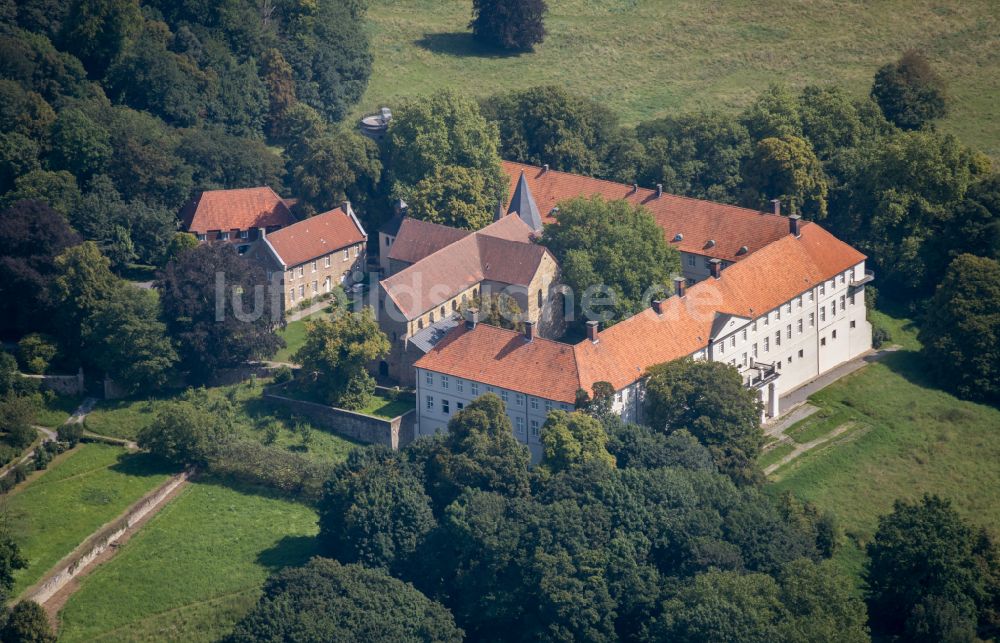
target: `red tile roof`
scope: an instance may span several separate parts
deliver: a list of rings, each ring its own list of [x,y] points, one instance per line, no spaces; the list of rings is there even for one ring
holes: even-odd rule
[[[338,250],[365,241],[366,235],[354,217],[342,207],[323,213],[293,224],[267,235],[266,239],[282,263],[287,267],[293,267]]]
[[[446,226],[407,217],[400,223],[396,238],[391,247],[388,255],[389,259],[413,264],[441,249],[469,235],[471,231]]]
[[[248,230],[261,227],[288,226],[296,221],[288,207],[288,201],[281,199],[270,187],[258,187],[242,189],[206,191],[190,202],[182,209],[181,216],[185,230],[197,234],[204,234],[210,231]]]
[[[506,361],[496,347],[496,330],[482,324],[471,332],[458,327],[416,363],[417,367],[443,372],[557,401],[572,401],[566,392],[580,388],[590,390],[596,381],[608,381],[618,390],[640,379],[650,366],[690,355],[706,347],[711,338],[713,325],[719,315],[734,315],[754,319],[865,260],[864,255],[815,224],[803,223],[800,237],[787,235],[723,271],[721,279],[707,279],[688,288],[685,298],[671,297],[663,302],[662,314],[648,309],[599,333],[597,344],[586,340],[572,346],[555,342],[535,341],[531,361]],[[571,348],[574,358],[572,364],[562,356],[562,350]]]
[[[558,202],[578,197],[601,196],[609,200],[623,199],[645,207],[663,230],[667,242],[683,251],[733,262],[742,260],[759,249],[789,233],[787,218],[740,207],[663,193],[660,197],[652,190],[583,176],[550,170],[546,171],[536,166],[504,161],[502,166],[510,181],[509,195],[513,194],[522,170],[523,171],[544,223],[554,223],[557,219],[550,214]],[[737,254],[742,246],[747,246],[747,253]],[[674,240],[678,233],[684,238],[678,242]],[[710,247],[709,241],[716,242]]]
[[[543,398],[573,404],[578,386],[573,346],[537,337],[529,343],[522,333],[480,323],[470,332],[463,322],[453,329],[417,362],[417,367],[427,369],[465,379],[473,380]]]
[[[515,216],[507,216],[479,231],[467,235],[380,282],[381,287],[396,306],[409,319],[413,319],[484,280],[516,285],[527,285],[536,272],[542,259],[549,251],[531,241],[531,228]]]

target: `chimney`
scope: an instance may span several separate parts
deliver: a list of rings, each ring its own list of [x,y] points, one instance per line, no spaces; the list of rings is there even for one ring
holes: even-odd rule
[[[348,200],[344,200],[342,203],[342,208],[345,213],[349,213],[351,210],[351,202]]]
[[[467,308],[465,315],[465,324],[467,330],[474,330],[479,322],[479,312],[478,308]]]
[[[527,342],[531,342],[534,338],[535,330],[535,322],[529,321],[523,321],[524,331],[524,335]]]
[[[771,203],[773,207],[773,214],[780,216],[781,212],[781,203],[780,199],[771,199]]]
[[[598,335],[599,323],[598,321],[586,321],[587,332],[587,336],[589,340],[593,343],[597,343],[598,339]]]
[[[801,216],[797,214],[793,214],[788,217],[789,223],[789,232],[793,235],[798,238],[800,236],[801,224]]]
[[[663,188],[662,184],[656,184],[656,198],[658,198],[663,195],[662,194],[663,192]]]
[[[684,277],[679,276],[674,278],[675,289],[677,297],[683,298],[686,294],[686,281]]]
[[[543,173],[547,173],[548,172],[550,168],[549,164],[545,163],[547,164],[543,164],[542,169],[543,169]]]
[[[264,239],[266,236],[266,228],[264,227],[259,227],[258,230],[258,234],[260,239]]]
[[[710,268],[711,276],[716,279],[721,278],[721,260],[717,258],[712,258],[710,261]]]
[[[657,315],[662,314],[663,308],[662,310],[663,300],[657,299],[652,301],[652,308]]]
[[[632,186],[632,192],[637,194],[639,187],[637,183],[633,183]]]

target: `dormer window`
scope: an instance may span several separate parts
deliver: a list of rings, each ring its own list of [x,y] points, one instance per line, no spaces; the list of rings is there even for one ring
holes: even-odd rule
[[[241,239],[248,239],[249,231],[247,230],[240,230],[239,235]]]

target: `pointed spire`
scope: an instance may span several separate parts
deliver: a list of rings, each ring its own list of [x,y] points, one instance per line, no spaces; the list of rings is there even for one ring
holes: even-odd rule
[[[524,171],[522,169],[510,205],[507,211],[508,214],[516,212],[520,218],[534,230],[539,232],[542,228],[542,222],[540,214],[527,182]]]

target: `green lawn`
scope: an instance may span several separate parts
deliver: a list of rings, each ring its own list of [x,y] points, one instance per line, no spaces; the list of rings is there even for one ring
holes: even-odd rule
[[[355,115],[448,87],[480,97],[542,84],[556,84],[603,101],[629,123],[673,113],[719,108],[736,111],[771,82],[781,82],[797,88],[809,83],[839,83],[860,97],[868,92],[874,72],[912,46],[924,50],[950,84],[952,110],[942,127],[994,156],[1000,156],[1000,52],[995,35],[1000,32],[1000,14],[993,0],[970,0],[959,3],[942,0],[916,0],[904,3],[839,2],[832,0],[791,3],[778,0],[738,0],[730,2],[659,0],[550,0],[546,41],[530,54],[505,56],[480,49],[469,36],[470,1],[373,0],[368,10],[374,60],[372,79]]]
[[[280,336],[285,339],[286,347],[278,351],[271,360],[278,362],[291,362],[294,354],[305,344],[306,338],[306,325],[307,321],[322,318],[326,318],[329,314],[324,311],[320,311],[300,320],[288,323],[284,329],[279,332]]]
[[[149,491],[167,479],[169,474],[143,454],[128,454],[124,449],[100,444],[83,444],[52,466],[39,477],[0,500],[0,505],[6,512],[15,538],[29,562],[29,567],[16,573],[16,584],[12,595],[16,595],[41,578],[49,569],[101,526],[114,518]]]
[[[852,431],[832,445],[808,452],[771,475],[773,491],[790,490],[836,513],[849,536],[837,559],[850,571],[859,572],[864,559],[863,549],[875,530],[878,516],[890,511],[896,498],[914,499],[929,491],[953,500],[958,510],[973,523],[1000,530],[1000,505],[995,497],[1000,485],[1000,409],[962,401],[942,391],[925,378],[913,326],[905,319],[889,319],[895,342],[909,348],[895,352],[817,393],[810,400],[831,415],[819,421],[832,425],[852,420],[861,423],[865,430]]]
[[[230,386],[206,389],[209,394],[215,396],[231,395],[237,411],[236,423],[239,429],[248,436],[263,440],[266,426],[274,421],[280,429],[275,443],[299,451],[306,450],[311,456],[328,461],[336,461],[342,459],[355,443],[330,432],[317,428],[311,432],[308,449],[303,449],[299,427],[310,424],[306,419],[295,417],[282,407],[265,402],[261,397],[265,380],[256,380]],[[135,439],[141,429],[153,421],[158,411],[168,400],[176,398],[180,393],[175,391],[152,398],[99,401],[86,420],[87,429],[98,434],[127,439]]]
[[[314,552],[316,511],[300,504],[222,485],[209,481],[194,482],[132,538],[113,559],[82,580],[80,590],[72,596],[61,612],[60,641],[214,641],[229,631],[233,625],[255,602],[264,579],[272,572],[284,566],[303,564]]]
[[[355,412],[366,414],[387,419],[392,419],[414,408],[415,403],[411,395],[403,393],[395,400],[377,391],[372,395],[368,404],[360,409],[356,409]],[[281,394],[294,399],[322,404],[325,403],[310,391],[301,389],[292,385],[279,390]]]
[[[43,398],[43,405],[39,410],[35,419],[35,424],[50,428],[57,428],[66,422],[79,405],[82,400],[79,396],[55,395],[49,399]]]

